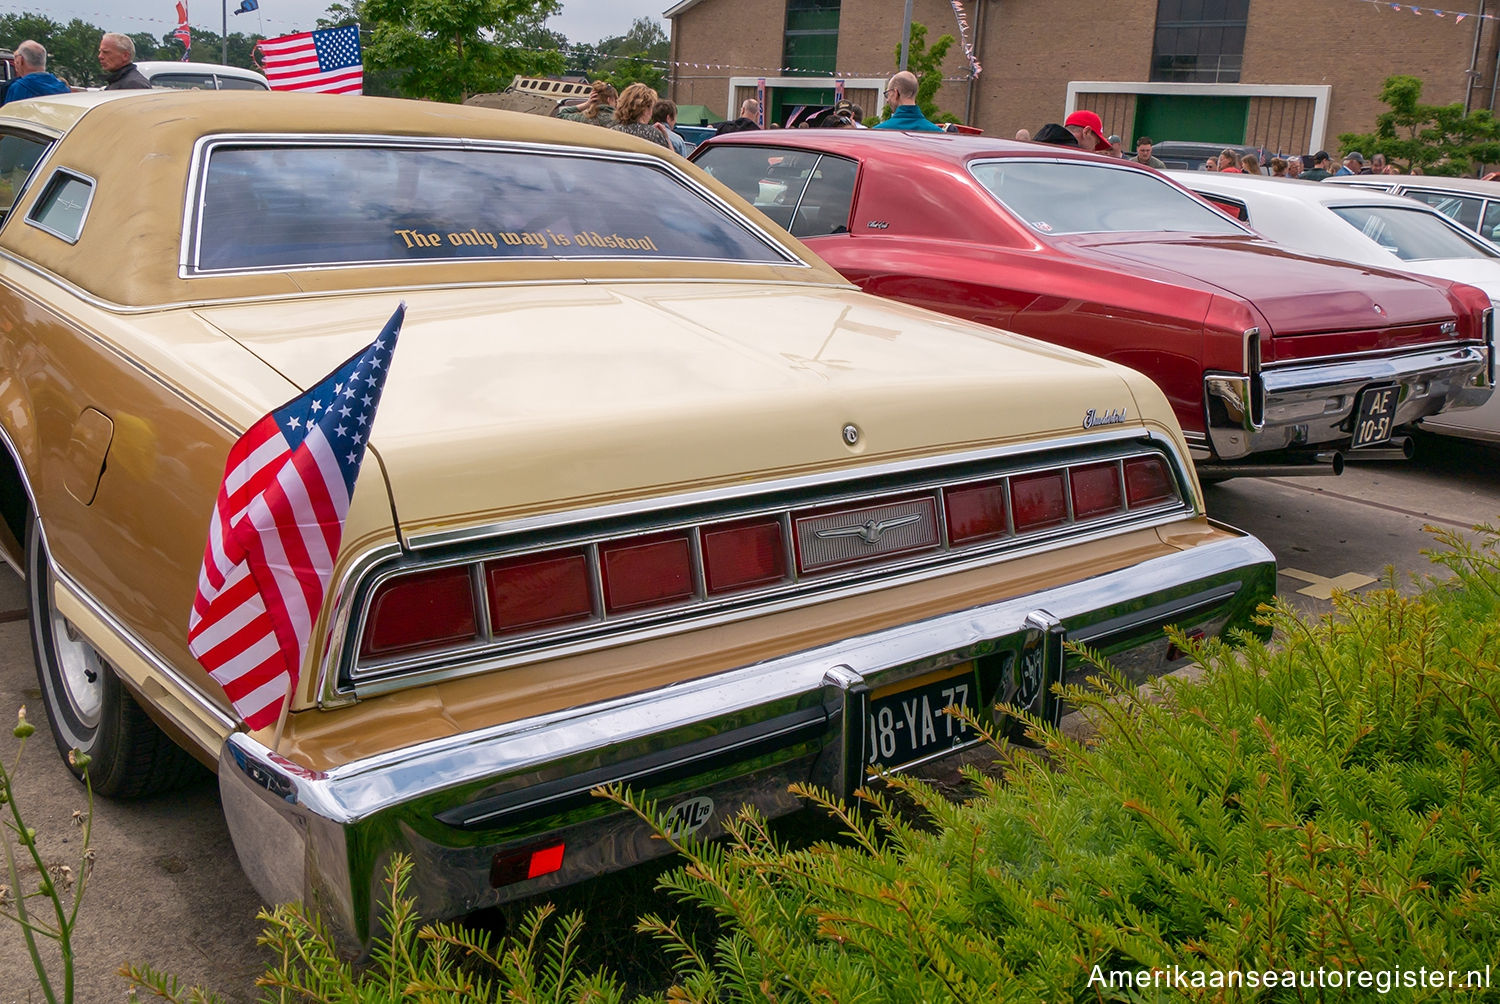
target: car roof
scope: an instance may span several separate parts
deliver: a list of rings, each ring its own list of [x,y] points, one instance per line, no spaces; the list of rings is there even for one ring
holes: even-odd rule
[[[89,211],[89,221],[76,245],[59,240],[31,241],[26,227],[0,229],[0,246],[61,277],[87,276],[86,289],[107,302],[126,305],[160,304],[226,297],[277,295],[324,284],[332,292],[377,282],[376,268],[367,279],[305,273],[294,284],[284,273],[183,277],[176,266],[183,252],[183,223],[192,152],[199,139],[233,135],[278,137],[425,138],[503,142],[622,154],[662,161],[666,170],[681,172],[680,161],[666,148],[621,132],[542,116],[442,103],[362,96],[286,92],[144,89],[37,97],[0,106],[0,124],[21,125],[63,137],[38,166],[38,181],[24,189],[11,213],[24,218],[44,190],[48,170],[64,167],[87,178],[106,179],[128,174],[130,184],[100,185]],[[844,281],[791,239],[780,242],[803,262],[793,270],[801,281]],[[567,265],[540,261],[506,265],[515,281],[551,279],[566,274]],[[792,266],[735,264],[721,269],[742,278],[783,278],[793,274]],[[419,282],[439,285],[464,276],[464,267],[434,263]],[[680,275],[681,262],[631,262],[641,277]],[[733,207],[739,203],[731,190],[704,175],[694,179]],[[467,281],[475,281],[476,270],[468,269]]]
[[[1315,205],[1392,205],[1404,209],[1423,205],[1405,197],[1374,189],[1348,186],[1325,186],[1322,182],[1264,176],[1198,171],[1168,170],[1163,172],[1194,191],[1213,191],[1231,197],[1242,195],[1249,197],[1275,198]]]
[[[1486,181],[1474,178],[1450,177],[1431,175],[1350,175],[1326,179],[1340,186],[1378,186],[1383,188],[1395,186],[1454,192],[1494,198],[1500,198],[1500,182]]]
[[[749,130],[716,136],[703,144],[699,149],[707,150],[723,145],[769,145],[809,149],[855,157],[884,153],[903,158],[919,158],[956,164],[987,156],[1030,157],[1053,159],[1070,159],[1129,167],[1129,160],[1083,151],[1075,147],[953,133],[907,132],[894,130],[809,128]]]
[[[246,68],[222,64],[195,62],[167,61],[138,61],[135,65],[149,80],[157,75],[180,74],[212,74],[267,83],[267,79],[263,74]]]

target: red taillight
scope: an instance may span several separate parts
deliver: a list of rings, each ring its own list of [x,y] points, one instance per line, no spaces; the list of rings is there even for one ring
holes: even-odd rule
[[[1174,499],[1177,495],[1176,487],[1164,459],[1158,456],[1130,458],[1124,462],[1125,487],[1127,502],[1132,509]]]
[[[612,613],[689,599],[693,594],[689,540],[684,532],[666,535],[636,538],[602,545],[599,550],[603,574],[606,609]]]
[[[781,525],[778,520],[770,519],[730,525],[703,528],[700,532],[707,592],[715,595],[776,582],[785,577],[785,553]]]
[[[589,581],[589,568],[586,554],[580,551],[542,553],[511,560],[489,563],[484,567],[492,630],[496,635],[535,629],[551,625],[587,619],[594,613]]]
[[[476,636],[476,620],[472,582],[468,565],[393,577],[380,584],[371,600],[361,646],[361,657],[377,657],[408,653],[446,646],[470,640]]]
[[[1099,464],[1085,465],[1069,468],[1069,474],[1073,498],[1074,519],[1084,519],[1120,512],[1124,507],[1123,495],[1118,470],[1114,461]]]
[[[989,483],[952,489],[945,492],[945,508],[951,546],[964,545],[1002,536],[1008,531],[1003,480]]]
[[[564,855],[565,843],[546,845],[536,845],[498,854],[493,859],[490,879],[492,887],[498,887],[560,871]]]
[[[1014,477],[1010,481],[1013,522],[1017,534],[1066,523],[1067,516],[1064,471],[1055,470]]]

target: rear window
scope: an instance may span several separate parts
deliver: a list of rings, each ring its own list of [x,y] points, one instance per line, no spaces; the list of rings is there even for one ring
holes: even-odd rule
[[[528,259],[675,259],[784,263],[800,261],[659,164],[645,160],[480,146],[226,144],[211,147],[201,179],[193,267],[199,272],[453,260]]]
[[[1495,253],[1451,226],[1434,214],[1417,209],[1406,209],[1394,207],[1350,207],[1336,206],[1330,208],[1339,217],[1404,261],[1467,258],[1493,260],[1497,257]]]
[[[803,238],[847,232],[858,166],[853,160],[813,151],[735,145],[709,146],[693,162],[733,190],[795,236]]]
[[[1041,234],[1148,231],[1165,231],[1241,235],[1247,232],[1214,212],[1195,197],[1147,171],[1084,163],[1029,159],[976,162],[969,167],[975,179],[1003,205]]]

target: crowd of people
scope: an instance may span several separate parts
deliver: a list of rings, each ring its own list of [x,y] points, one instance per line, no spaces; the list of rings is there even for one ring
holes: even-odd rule
[[[1280,154],[1264,158],[1258,153],[1226,148],[1215,157],[1208,158],[1202,169],[1210,172],[1259,174],[1316,181],[1336,175],[1374,174],[1401,174],[1401,168],[1388,162],[1383,154],[1375,154],[1367,161],[1359,150],[1346,153],[1340,166],[1334,170],[1331,155],[1324,149],[1310,155],[1284,156]],[[1126,157],[1121,136],[1104,134],[1102,121],[1098,113],[1081,109],[1070,113],[1062,124],[1048,123],[1035,132],[1022,128],[1015,135],[1016,140],[1078,147],[1083,150],[1121,158]],[[1148,136],[1137,137],[1135,161],[1161,170],[1166,165],[1153,154],[1154,141]],[[1421,167],[1413,167],[1411,173],[1422,174]]]
[[[677,105],[643,83],[632,83],[622,93],[606,81],[594,81],[590,94],[581,104],[560,109],[557,117],[593,124],[633,135],[683,153],[686,141],[676,130]],[[1308,156],[1272,156],[1263,162],[1259,155],[1227,148],[1204,164],[1203,170],[1225,173],[1263,174],[1314,181],[1337,175],[1403,173],[1378,152],[1367,162],[1360,151],[1349,151],[1336,171],[1329,153],[1322,149]],[[872,127],[863,125],[864,110],[846,99],[799,124],[806,127],[883,129],[909,131],[942,131],[942,127],[928,120],[917,103],[918,81],[913,73],[901,70],[889,79],[884,95],[892,115]],[[1104,134],[1102,119],[1093,111],[1080,109],[1070,113],[1062,123],[1046,123],[1035,134],[1024,128],[1015,133],[1015,140],[1071,146],[1125,159],[1121,136]],[[25,40],[14,49],[15,79],[0,82],[0,104],[42,95],[69,93],[70,85],[47,70],[47,50],[35,40]],[[150,88],[150,84],[136,66],[134,41],[123,33],[106,33],[101,37],[97,57],[106,80],[104,90]],[[736,117],[716,124],[716,133],[761,129],[760,103],[752,97],[743,102]],[[1135,139],[1135,161],[1159,169],[1166,165],[1153,154],[1154,141],[1146,135]],[[1420,166],[1411,168],[1414,175],[1422,173]]]
[[[14,78],[0,83],[0,105],[38,96],[69,93],[73,88],[65,81],[47,70],[48,55],[44,46],[34,40],[29,39],[17,44],[13,53]],[[106,33],[100,39],[97,58],[105,77],[104,90],[135,89],[149,89],[151,85],[135,66],[135,44],[129,36],[121,33]]]

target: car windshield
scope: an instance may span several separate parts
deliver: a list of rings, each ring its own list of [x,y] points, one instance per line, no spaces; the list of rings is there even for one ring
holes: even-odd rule
[[[1097,164],[1020,158],[971,164],[971,173],[999,202],[1041,234],[1144,231],[1162,231],[1242,235],[1248,232],[1219,215],[1193,196],[1149,172]]]
[[[1447,223],[1432,212],[1388,206],[1370,207],[1340,207],[1329,207],[1333,213],[1387,250],[1405,261],[1466,258],[1493,260],[1500,256]]]
[[[643,159],[467,146],[224,144],[213,147],[202,175],[194,266],[198,272],[459,259],[659,259],[786,263],[798,260],[659,164]]]

